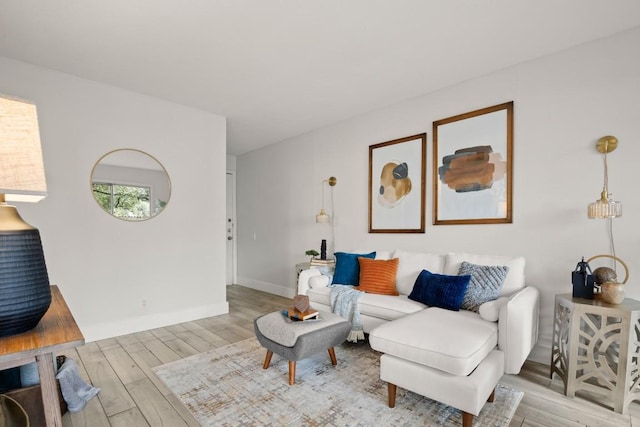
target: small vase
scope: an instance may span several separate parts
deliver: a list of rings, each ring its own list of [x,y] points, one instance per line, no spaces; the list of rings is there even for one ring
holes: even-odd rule
[[[601,299],[605,302],[612,304],[619,304],[623,301],[625,297],[624,292],[624,284],[615,282],[606,282],[601,285]]]

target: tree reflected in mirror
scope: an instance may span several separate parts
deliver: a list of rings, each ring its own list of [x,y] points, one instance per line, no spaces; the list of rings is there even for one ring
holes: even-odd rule
[[[98,204],[103,210],[117,218],[130,221],[146,220],[160,213],[168,203],[171,189],[169,177],[164,168],[155,158],[141,151],[133,149],[121,149],[110,152],[101,157],[93,168],[91,180],[91,187],[94,198]]]

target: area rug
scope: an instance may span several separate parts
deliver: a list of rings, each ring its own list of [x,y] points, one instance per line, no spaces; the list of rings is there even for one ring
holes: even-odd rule
[[[367,345],[343,345],[335,348],[338,365],[332,366],[327,351],[297,362],[296,383],[291,387],[288,383],[288,361],[274,354],[268,370],[262,368],[266,352],[254,337],[240,342],[153,368],[155,372],[203,426],[387,426],[461,426],[461,416],[458,410],[398,387],[395,408],[388,408],[387,384],[379,379],[379,354]],[[523,392],[498,384],[494,403],[486,403],[474,426],[507,426],[523,396]]]

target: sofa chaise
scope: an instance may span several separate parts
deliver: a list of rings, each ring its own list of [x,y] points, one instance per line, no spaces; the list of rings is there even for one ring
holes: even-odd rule
[[[497,383],[504,373],[517,374],[536,342],[538,334],[539,294],[536,288],[526,285],[524,272],[525,260],[521,257],[482,255],[459,253],[436,254],[397,250],[393,251],[350,251],[351,256],[365,255],[376,260],[396,260],[395,281],[396,295],[365,293],[360,296],[358,306],[364,332],[369,334],[369,341],[373,349],[382,352],[380,378],[388,383],[389,407],[395,406],[395,391],[398,386],[460,409],[464,427],[471,426],[474,415],[478,415],[486,401],[492,401]],[[500,268],[507,272],[496,296],[471,310],[451,308],[447,306],[429,305],[415,300],[414,284],[425,274],[456,280],[463,264],[465,268],[476,267],[483,269]],[[331,276],[313,268],[300,273],[297,293],[308,295],[311,305],[319,311],[331,312]],[[338,256],[336,270],[340,269],[340,260]]]

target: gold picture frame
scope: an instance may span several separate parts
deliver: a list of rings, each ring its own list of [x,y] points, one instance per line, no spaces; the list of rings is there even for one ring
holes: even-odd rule
[[[512,223],[513,203],[513,117],[514,103],[511,101],[433,122],[433,225],[442,225]]]
[[[423,133],[369,146],[369,233],[425,233],[425,202],[426,192],[425,181],[426,173],[425,169],[426,161],[426,133]]]

